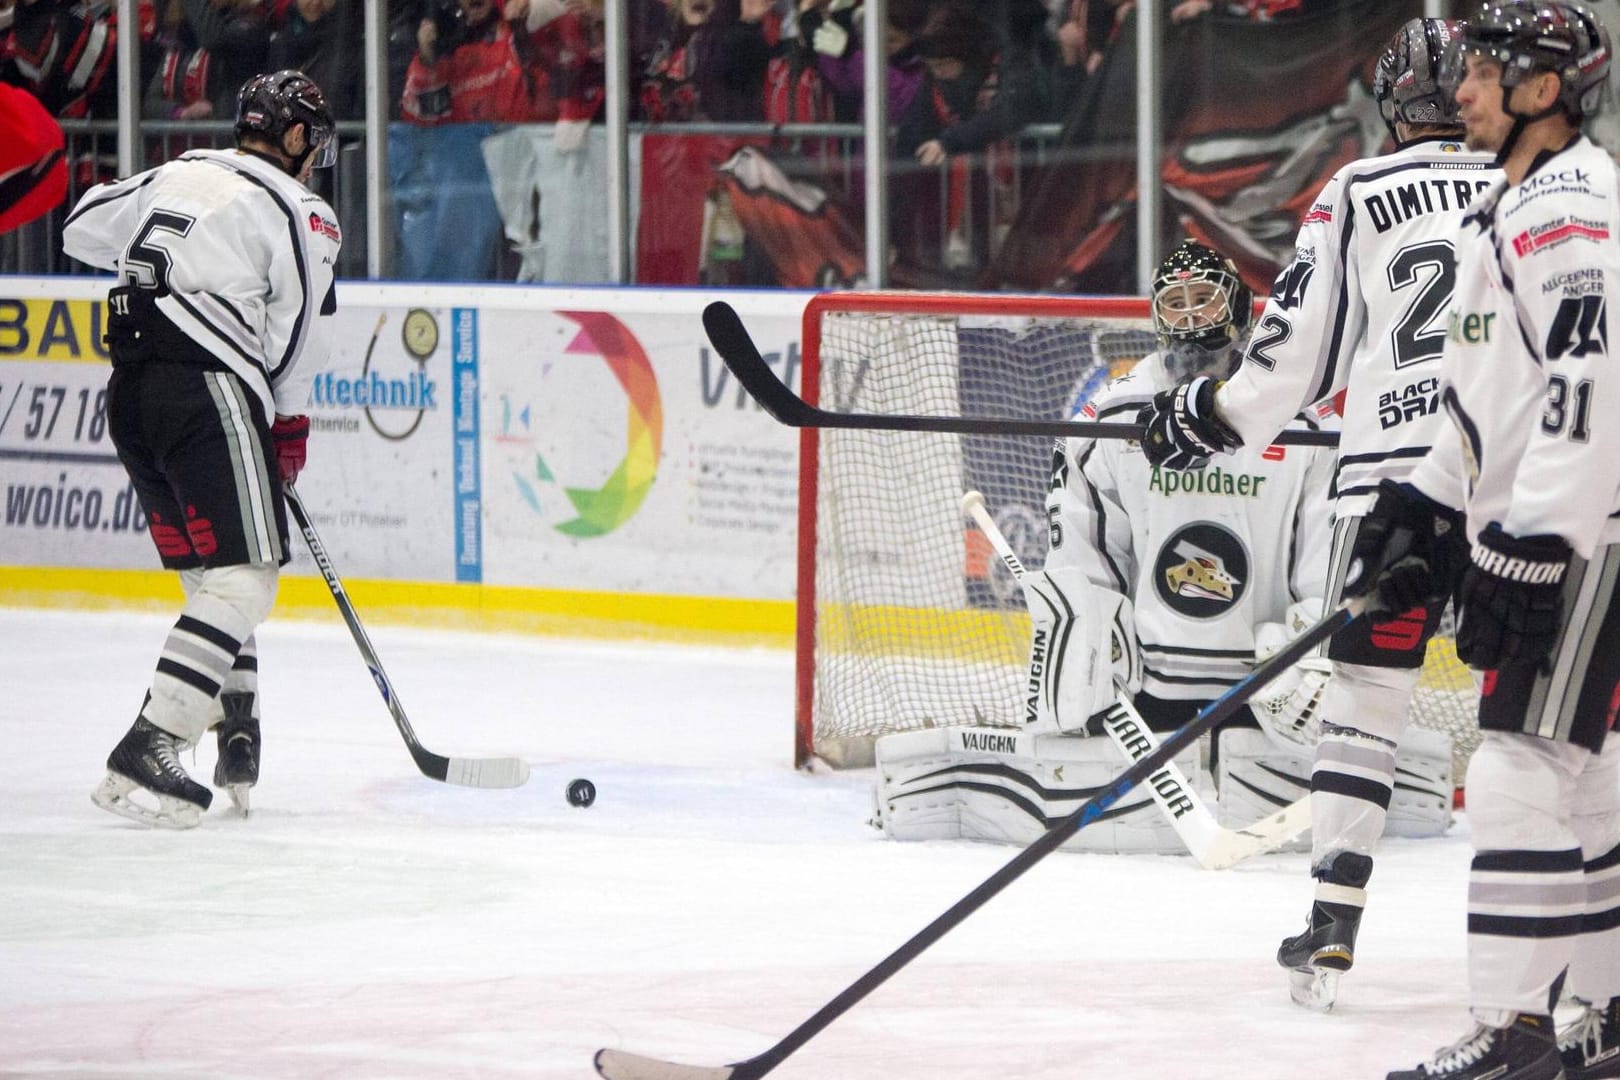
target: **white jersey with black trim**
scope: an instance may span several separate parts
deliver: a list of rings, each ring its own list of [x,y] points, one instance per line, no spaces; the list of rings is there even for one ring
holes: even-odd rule
[[[1427,138],[1385,155],[1356,161],[1340,169],[1321,191],[1299,230],[1294,260],[1278,277],[1252,336],[1242,367],[1218,390],[1218,411],[1249,445],[1269,443],[1293,414],[1346,390],[1335,492],[1341,517],[1363,512],[1380,479],[1402,480],[1427,451],[1438,430],[1438,367],[1454,276],[1453,237],[1469,201],[1502,175],[1489,156],[1468,151],[1456,142]]]
[[[116,271],[122,283],[155,289],[157,309],[188,337],[242,378],[260,399],[268,417],[306,413],[310,382],[330,351],[329,317],[335,310],[334,273],[341,237],[334,213],[324,200],[264,158],[240,151],[197,150],[133,177],[94,186],[82,197],[65,224],[62,247],[68,255],[99,268]]]
[[[1280,622],[1292,602],[1323,597],[1332,529],[1328,495],[1335,454],[1328,448],[1252,444],[1201,469],[1182,472],[1149,465],[1136,441],[1068,437],[1058,441],[1046,507],[1051,535],[1047,567],[1079,566],[1091,582],[1132,597],[1143,662],[1143,690],[1168,700],[1211,700],[1253,669],[1255,627],[1261,622]],[[1081,418],[1129,422],[1158,392],[1175,385],[1158,354],[1151,354],[1109,385],[1080,413]],[[1312,430],[1333,419],[1328,408],[1288,423],[1290,429]]]
[[[1497,184],[1466,217],[1458,237],[1458,281],[1442,365],[1442,402],[1453,427],[1410,478],[1429,497],[1466,511],[1471,537],[1494,521],[1511,535],[1557,534],[1588,560],[1599,546],[1620,540],[1620,381],[1609,354],[1607,295],[1620,290],[1620,175],[1608,153],[1583,136],[1559,152],[1541,155],[1519,185]]]

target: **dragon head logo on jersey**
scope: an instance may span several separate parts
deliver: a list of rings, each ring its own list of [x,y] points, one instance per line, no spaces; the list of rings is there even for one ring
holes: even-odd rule
[[[1155,564],[1154,580],[1159,597],[1167,607],[1184,616],[1201,619],[1219,617],[1235,605],[1245,592],[1249,574],[1249,558],[1239,538],[1223,526],[1208,522],[1199,522],[1184,527],[1171,535],[1161,548]]]

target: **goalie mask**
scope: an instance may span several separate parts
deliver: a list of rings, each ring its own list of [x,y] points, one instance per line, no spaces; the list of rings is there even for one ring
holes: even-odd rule
[[[1214,250],[1189,239],[1182,242],[1159,266],[1153,278],[1152,316],[1166,369],[1177,384],[1199,375],[1226,376],[1236,367],[1252,318],[1253,292],[1243,283],[1234,264]]]
[[[1589,10],[1572,3],[1515,0],[1503,3],[1490,3],[1464,23],[1460,36],[1449,46],[1440,77],[1446,93],[1454,95],[1467,73],[1469,56],[1499,64],[1503,111],[1515,121],[1498,154],[1498,162],[1506,159],[1525,125],[1561,111],[1576,125],[1598,110],[1612,55],[1608,32]],[[1508,103],[1513,89],[1527,79],[1545,71],[1558,75],[1561,84],[1557,100],[1545,110],[1534,115],[1514,112]]]
[[[1441,83],[1441,70],[1451,46],[1461,35],[1462,23],[1448,20],[1415,18],[1407,22],[1393,37],[1378,60],[1373,83],[1373,94],[1385,124],[1398,145],[1401,141],[1396,129],[1397,123],[1458,128],[1461,122],[1455,100]]]
[[[244,135],[259,136],[281,149],[288,129],[300,124],[304,125],[305,149],[288,170],[291,176],[298,176],[306,160],[314,155],[313,167],[323,168],[334,164],[336,156],[335,121],[322,91],[316,83],[297,70],[285,70],[274,73],[254,76],[246,82],[238,93],[235,124],[238,141]]]

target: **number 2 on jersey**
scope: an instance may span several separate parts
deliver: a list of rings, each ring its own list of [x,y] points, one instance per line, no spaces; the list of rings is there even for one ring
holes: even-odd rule
[[[1395,367],[1401,368],[1440,357],[1446,336],[1445,319],[1455,285],[1456,275],[1454,249],[1448,240],[1432,240],[1403,248],[1395,254],[1388,267],[1388,279],[1392,290],[1397,293],[1415,288],[1416,293],[1391,332]]]

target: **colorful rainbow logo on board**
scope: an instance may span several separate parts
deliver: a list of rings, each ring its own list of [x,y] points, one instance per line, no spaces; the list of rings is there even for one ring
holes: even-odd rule
[[[601,357],[623,389],[627,399],[627,443],[625,456],[600,488],[563,488],[577,516],[554,527],[561,533],[580,538],[600,536],[612,532],[635,515],[653,485],[661,453],[663,419],[656,378],[647,355],[638,341],[616,317],[605,312],[565,311],[557,314],[578,323],[580,331],[564,349],[565,354]]]

